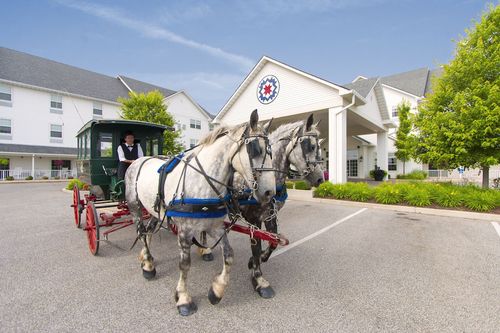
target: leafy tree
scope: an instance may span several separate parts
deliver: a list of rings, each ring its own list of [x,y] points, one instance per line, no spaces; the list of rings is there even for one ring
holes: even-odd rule
[[[410,109],[410,104],[405,100],[397,106],[398,117],[399,121],[399,126],[396,133],[396,139],[395,143],[396,149],[395,155],[397,159],[403,161],[403,174],[405,174],[405,163],[411,158],[414,147],[414,141],[410,135],[410,131],[412,130],[412,125]]]
[[[118,102],[122,104],[121,108],[122,112],[122,119],[145,121],[157,124],[165,125],[170,127],[174,127],[175,121],[172,115],[167,112],[167,108],[163,102],[164,97],[160,91],[151,91],[146,94],[131,92],[129,94],[129,98],[119,98]],[[184,149],[182,145],[178,140],[181,132],[175,131],[164,131],[164,142],[163,153],[168,155],[175,154]]]
[[[466,36],[457,43],[455,57],[449,65],[445,65],[443,75],[433,82],[433,92],[421,106],[416,122],[416,127],[419,132],[417,152],[419,160],[450,169],[460,166],[481,168],[483,172],[483,187],[488,187],[489,179],[489,167],[500,163],[500,6],[491,7],[473,28],[466,30]]]

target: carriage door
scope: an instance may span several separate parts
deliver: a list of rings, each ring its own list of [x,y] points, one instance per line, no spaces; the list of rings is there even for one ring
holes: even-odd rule
[[[358,151],[356,150],[348,150],[347,153],[347,177],[358,177]]]

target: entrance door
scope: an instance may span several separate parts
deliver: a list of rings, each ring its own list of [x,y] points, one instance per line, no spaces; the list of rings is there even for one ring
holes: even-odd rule
[[[0,158],[0,179],[3,179],[10,175],[8,175],[8,172],[10,163],[9,159],[4,158]]]
[[[348,150],[347,153],[347,177],[358,177],[358,154],[357,150]]]

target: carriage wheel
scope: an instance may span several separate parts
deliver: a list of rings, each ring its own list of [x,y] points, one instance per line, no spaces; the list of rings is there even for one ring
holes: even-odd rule
[[[74,211],[74,218],[76,227],[79,228],[81,227],[81,214],[83,210],[83,206],[80,199],[80,192],[77,186],[75,185],[73,189],[73,202],[72,206]]]
[[[99,231],[99,217],[96,210],[94,202],[90,201],[87,205],[86,210],[86,228],[85,228],[87,235],[89,249],[92,254],[95,255],[97,254],[99,247],[99,240],[100,236]]]

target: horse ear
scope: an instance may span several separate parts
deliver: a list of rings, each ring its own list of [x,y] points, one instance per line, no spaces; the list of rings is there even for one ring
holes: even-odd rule
[[[318,142],[318,146],[320,146],[320,148],[325,140],[324,138],[321,139],[319,139]]]
[[[259,118],[258,113],[256,108],[251,114],[250,119],[250,123],[249,121],[250,128],[254,131],[258,130],[257,129]]]
[[[307,119],[306,126],[306,131],[308,132],[310,131],[314,121],[314,117],[312,113],[311,113]]]
[[[303,130],[302,126],[299,126],[297,127],[292,131],[291,138],[294,138],[302,134],[302,130]]]
[[[271,118],[271,120],[263,125],[264,132],[267,134],[268,134],[274,118]]]

